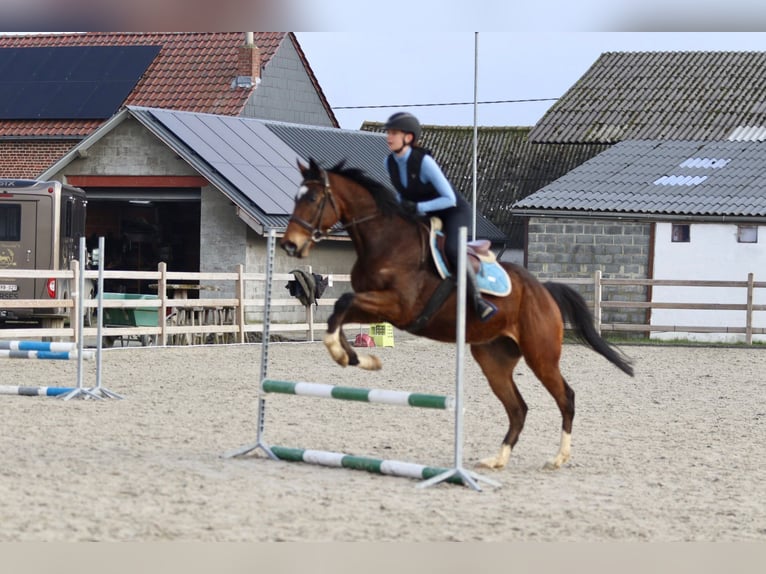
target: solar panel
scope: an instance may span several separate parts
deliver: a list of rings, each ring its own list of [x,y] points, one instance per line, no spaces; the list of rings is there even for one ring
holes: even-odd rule
[[[156,109],[150,109],[151,114],[168,130],[242,192],[265,213],[271,215],[289,215],[293,207],[295,194],[300,182],[300,175],[295,165],[296,152],[257,120],[245,118]]]
[[[160,50],[162,46],[78,46],[72,47],[16,48],[0,48],[0,119],[11,120],[64,119],[104,119],[112,116],[123,103]]]

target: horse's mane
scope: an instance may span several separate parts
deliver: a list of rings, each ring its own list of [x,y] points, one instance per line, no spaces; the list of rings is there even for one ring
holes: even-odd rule
[[[396,196],[391,190],[365,173],[362,169],[353,167],[345,167],[345,160],[342,160],[335,165],[325,171],[347,178],[367,190],[373,198],[380,212],[386,217],[397,215],[409,221],[416,222],[420,220],[419,216],[411,211],[403,209]],[[307,179],[314,178],[321,178],[318,165],[311,159]]]

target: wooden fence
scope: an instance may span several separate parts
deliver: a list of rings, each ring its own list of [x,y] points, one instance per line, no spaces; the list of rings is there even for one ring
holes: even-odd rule
[[[596,271],[592,279],[563,278],[554,280],[571,285],[592,287],[592,294],[586,292],[598,331],[643,333],[658,332],[743,334],[746,344],[752,344],[753,335],[766,335],[766,328],[754,326],[754,313],[766,311],[766,305],[754,303],[756,289],[766,289],[766,282],[756,282],[752,273],[743,281],[671,280],[619,278],[604,279],[600,271]],[[157,299],[104,299],[104,308],[117,308],[132,310],[149,308],[158,309],[158,317],[167,317],[156,326],[104,326],[102,332],[104,337],[152,337],[158,345],[201,342],[211,339],[246,343],[249,333],[263,333],[261,320],[247,320],[254,313],[263,313],[264,298],[246,298],[248,282],[265,282],[265,273],[245,273],[241,265],[232,273],[170,272],[162,262],[156,271],[103,271],[104,279],[122,279],[152,281],[157,283]],[[726,326],[650,324],[649,315],[653,309],[679,309],[744,311],[744,323]],[[683,288],[698,287],[733,288],[742,289],[742,303],[693,303],[652,301],[651,289],[658,286]],[[234,296],[229,298],[201,297],[206,291],[200,290],[200,298],[186,299],[171,298],[168,293],[175,282],[199,282],[232,283]],[[0,328],[0,338],[50,338],[64,340],[75,340],[74,320],[67,327],[62,320],[60,325],[40,328]],[[306,307],[304,322],[272,323],[269,330],[273,333],[301,333],[308,340],[314,340],[316,331],[326,329],[326,323],[315,322],[315,307]],[[77,262],[73,262],[72,269],[64,271],[0,270],[0,278],[54,278],[69,279],[76,286],[79,276]],[[619,295],[619,287],[647,286],[647,301],[605,300],[603,291],[610,288]],[[646,310],[646,321],[603,323],[604,310]],[[51,308],[51,301],[0,299],[0,310],[31,307]],[[68,310],[69,317],[77,317],[80,311],[77,297],[57,301],[56,306]],[[296,298],[272,298],[272,308],[303,307]],[[349,274],[329,274],[330,284],[349,283]],[[337,299],[323,297],[317,301],[317,307],[331,307]],[[291,273],[274,273],[274,282],[294,280]],[[84,337],[96,336],[97,328],[91,324],[84,329]],[[95,282],[99,272],[87,270],[84,277]],[[85,299],[85,307],[97,307],[97,299]],[[366,326],[353,324],[347,326],[347,333]]]
[[[102,337],[151,337],[158,345],[204,343],[210,338],[217,341],[246,342],[253,337],[248,334],[263,333],[262,315],[265,302],[263,297],[247,298],[247,282],[265,282],[265,273],[244,273],[242,264],[233,272],[179,272],[167,271],[165,263],[160,263],[157,271],[129,271],[103,270],[103,280],[116,279],[155,282],[157,287],[157,297],[147,298],[113,299],[105,298],[102,302],[105,316],[109,309],[122,309],[132,314],[144,309],[157,309],[157,316],[167,318],[153,326],[114,326],[105,321],[102,330]],[[60,308],[68,311],[57,322],[49,320],[41,327],[13,328],[10,323],[0,330],[0,338],[18,339],[25,338],[47,338],[76,341],[74,318],[80,313],[78,297],[74,292],[71,298],[56,300],[55,306],[48,300],[0,299],[0,311],[24,308]],[[313,341],[317,329],[326,330],[326,323],[314,322],[315,310],[313,306],[304,308],[297,298],[271,298],[271,308],[305,309],[305,322],[271,323],[270,333],[301,333]],[[201,297],[210,291],[199,289],[200,298],[173,298],[172,293],[180,291],[173,286],[179,282],[231,284],[234,297]],[[73,261],[70,270],[54,271],[24,270],[0,270],[0,278],[52,278],[69,280],[73,286],[79,284],[79,270],[77,261]],[[329,274],[330,284],[350,283],[350,274]],[[292,273],[273,273],[273,282],[295,280]],[[96,337],[98,327],[92,324],[84,328],[83,337]],[[320,299],[316,301],[317,307],[328,307],[334,305],[336,299]],[[98,306],[97,298],[85,298],[84,306],[93,310]],[[85,279],[96,282],[99,271],[86,270]],[[348,333],[366,326],[350,323],[346,329]],[[255,313],[259,320],[246,319]]]
[[[603,278],[601,271],[596,270],[592,279],[556,279],[558,281],[572,285],[593,285],[593,293],[591,302],[595,325],[600,333],[605,331],[643,333],[647,335],[652,332],[704,333],[744,334],[745,343],[750,345],[754,334],[762,335],[766,333],[766,328],[754,326],[754,313],[766,311],[766,304],[754,304],[755,289],[766,289],[766,282],[755,282],[753,273],[749,273],[745,281],[644,279],[634,278]],[[650,324],[649,314],[656,309],[727,311],[744,311],[744,323],[727,326],[693,325],[670,325]],[[743,290],[741,303],[690,302],[652,301],[652,287],[703,288],[735,288]],[[646,301],[604,300],[604,288],[616,287],[619,299],[619,286],[646,286],[648,290]],[[610,309],[630,310],[635,309],[645,309],[647,313],[645,322],[637,323],[604,323],[602,319],[604,310]]]

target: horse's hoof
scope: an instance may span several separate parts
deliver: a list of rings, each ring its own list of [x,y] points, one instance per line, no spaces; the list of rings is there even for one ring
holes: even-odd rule
[[[359,358],[359,362],[358,366],[365,370],[380,370],[382,367],[382,362],[377,356],[373,355],[360,355]]]
[[[567,460],[562,457],[558,456],[550,460],[545,463],[542,469],[550,471],[553,470],[558,470]]]
[[[511,451],[511,446],[502,443],[500,451],[497,456],[485,458],[480,460],[477,465],[485,468],[494,469],[500,469],[504,468],[510,459]]]
[[[475,466],[478,468],[481,468],[495,470],[501,470],[504,466],[501,461],[498,461],[496,457],[489,458],[483,459],[477,462]]]

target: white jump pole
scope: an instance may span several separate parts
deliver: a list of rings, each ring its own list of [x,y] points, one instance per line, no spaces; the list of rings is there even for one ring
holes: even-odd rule
[[[466,324],[466,301],[467,289],[466,267],[467,227],[459,227],[457,279],[456,328],[456,348],[455,417],[454,467],[419,483],[416,487],[423,488],[457,477],[461,478],[463,483],[477,491],[482,491],[477,481],[482,481],[497,487],[500,483],[463,468],[462,464],[463,456],[463,388],[465,352]]]
[[[65,401],[75,397],[103,399],[107,398],[122,399],[122,396],[103,387],[101,383],[101,362],[102,354],[101,331],[103,316],[103,276],[104,254],[104,237],[99,238],[98,298],[98,317],[96,363],[96,386],[87,390],[83,386],[82,360],[84,355],[84,317],[85,263],[87,259],[87,253],[85,237],[83,235],[80,239],[79,250],[79,279],[77,289],[77,295],[79,303],[79,311],[76,326],[78,335],[77,340],[78,352],[77,387],[70,392],[59,396]]]
[[[273,273],[275,253],[276,232],[272,227],[267,233],[267,248],[264,296],[264,313],[261,350],[261,363],[259,383],[259,387],[266,378],[268,365],[268,350],[270,335],[270,319]],[[263,391],[259,390],[257,418],[257,431],[256,442],[227,453],[222,456],[229,458],[245,455],[260,449],[270,458],[274,460],[280,460],[263,440],[265,425],[265,413],[266,401]]]
[[[96,353],[96,386],[90,390],[103,398],[123,399],[124,397],[102,386],[102,352],[103,306],[104,280],[105,240],[103,236],[99,238],[98,246],[99,254],[98,270],[97,289],[98,293],[97,298],[97,330]]]
[[[79,398],[92,398],[101,400],[103,397],[89,389],[85,389],[83,385],[82,358],[84,347],[84,316],[83,312],[84,306],[84,288],[85,262],[87,255],[85,237],[81,235],[79,246],[79,272],[78,283],[76,287],[79,305],[75,325],[78,351],[77,366],[77,387],[72,391],[59,397],[66,401],[76,397]]]

